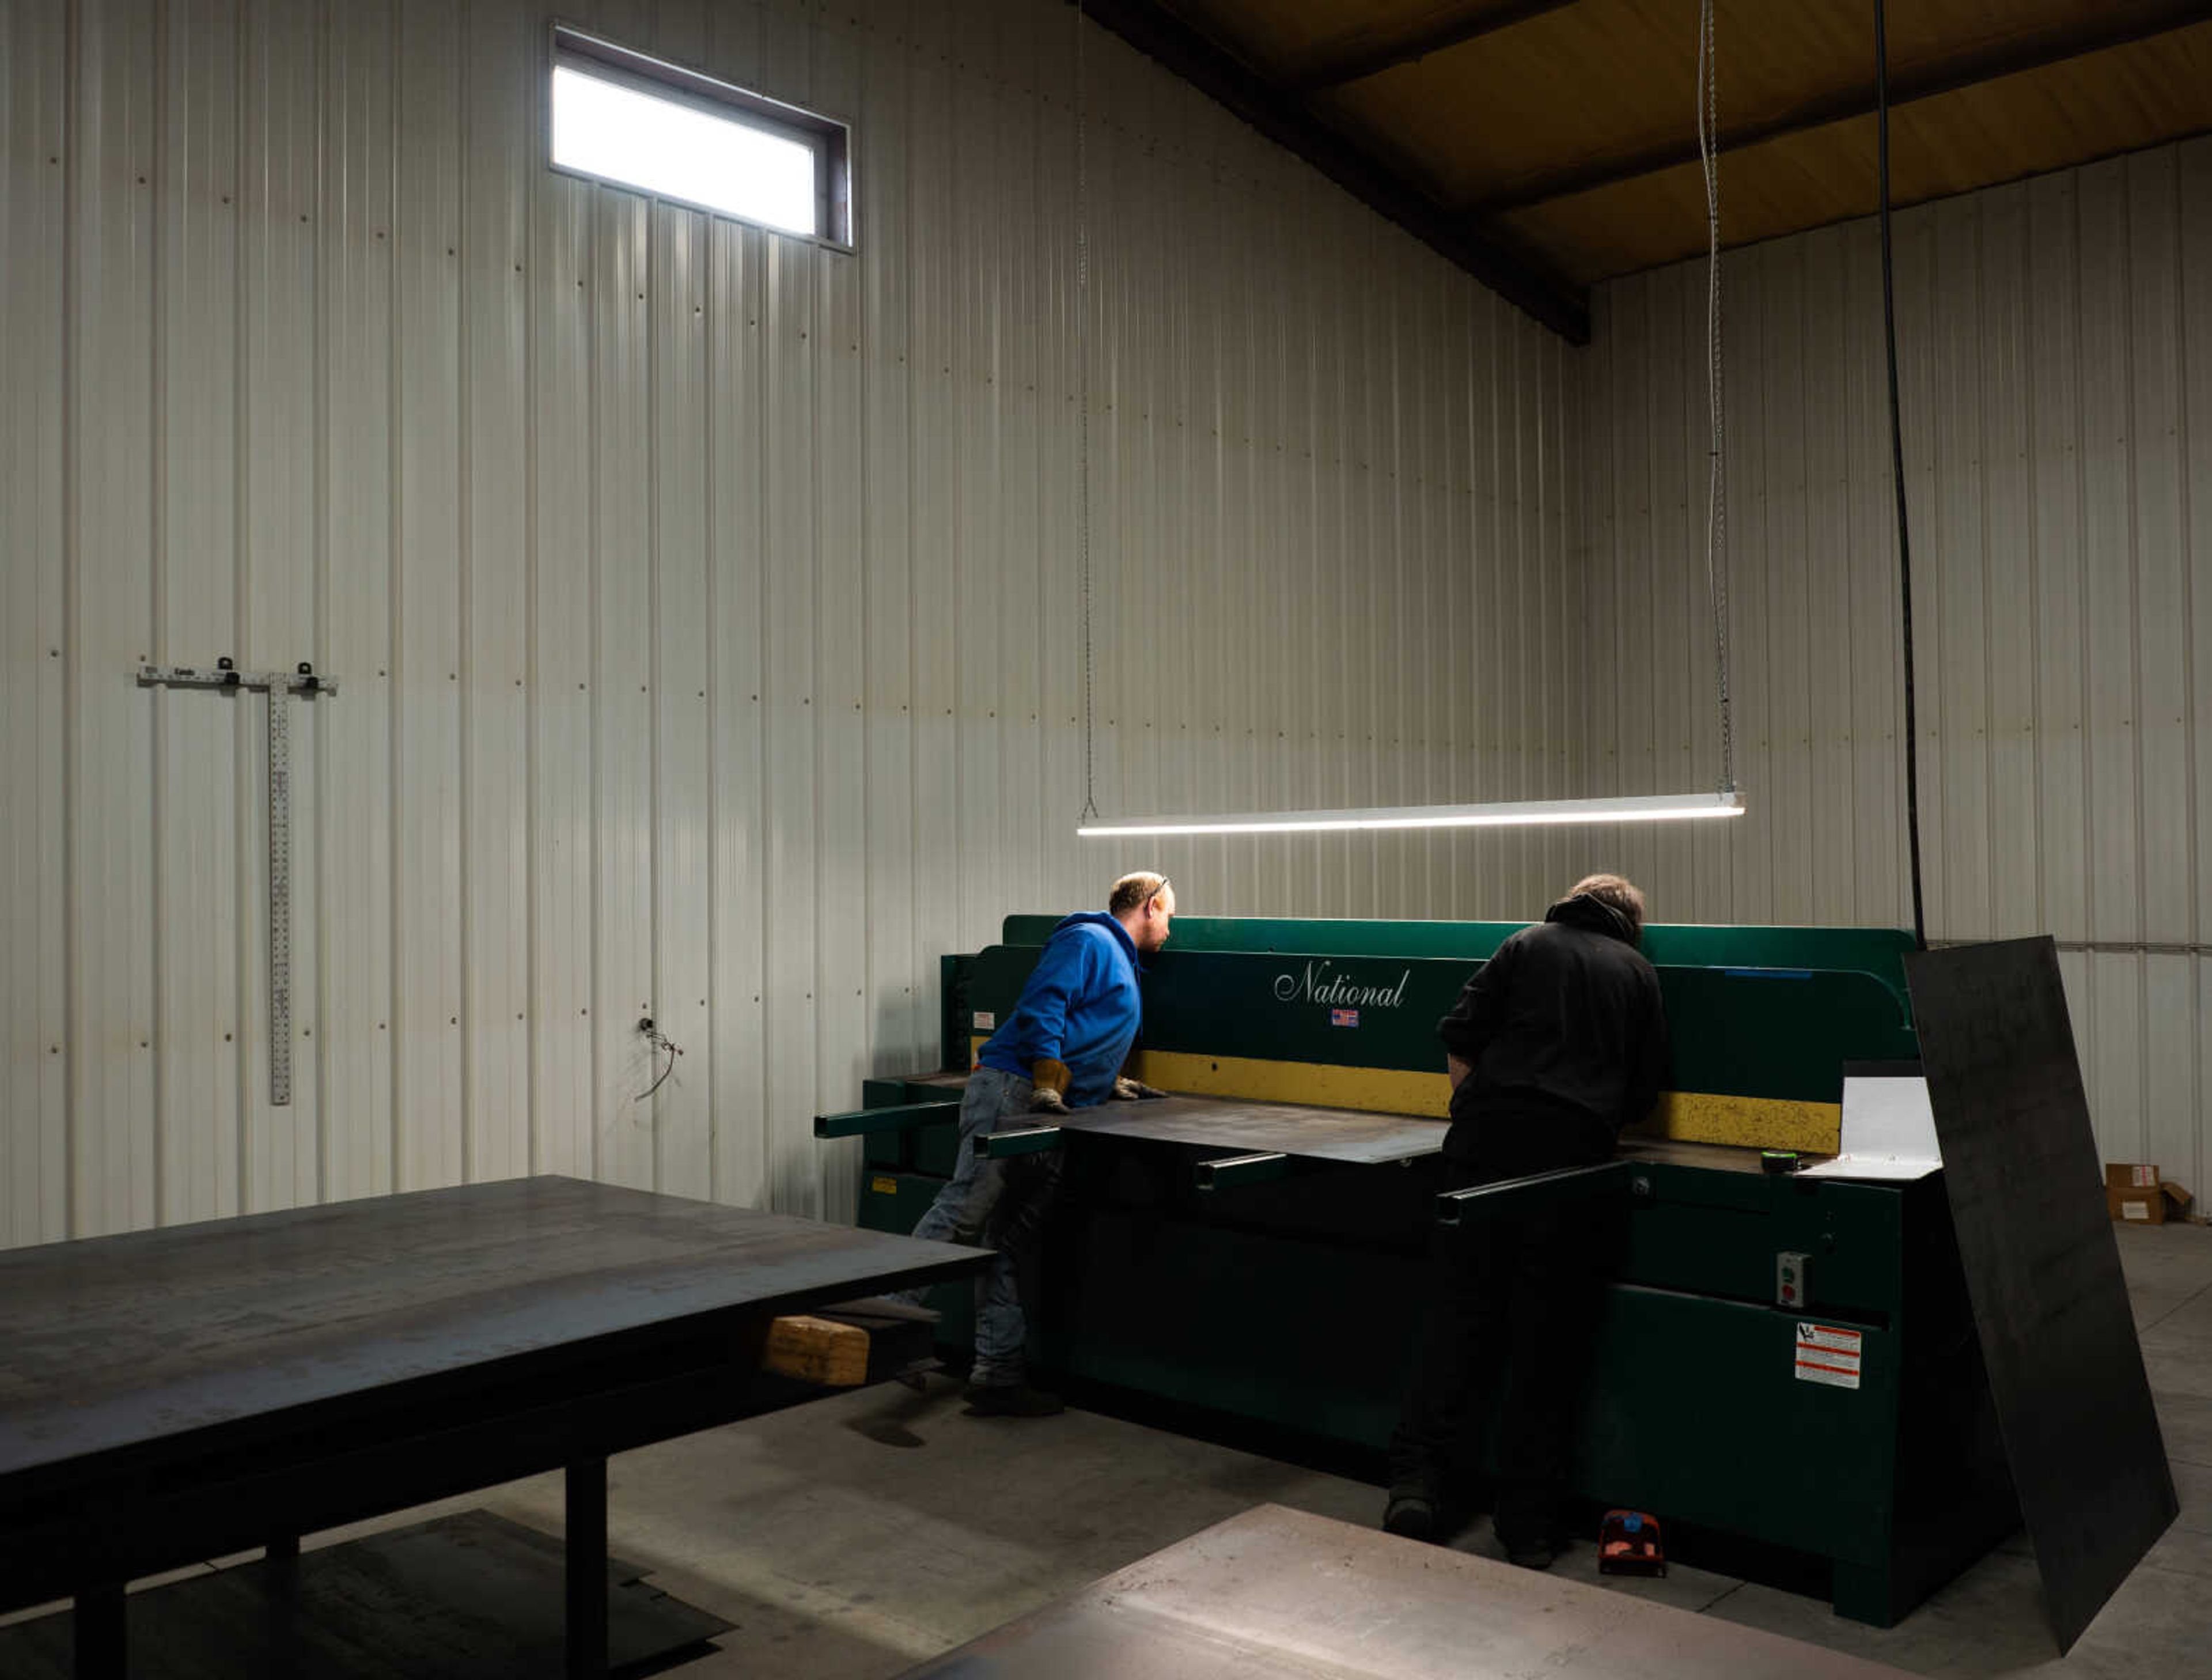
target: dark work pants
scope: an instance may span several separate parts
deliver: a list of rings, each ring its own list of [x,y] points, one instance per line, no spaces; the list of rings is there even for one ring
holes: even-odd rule
[[[1565,1483],[1601,1296],[1602,1274],[1598,1237],[1606,1224],[1586,1204],[1555,1204],[1524,1214],[1472,1217],[1466,1226],[1437,1227],[1431,1299],[1417,1347],[1391,1453],[1394,1488],[1422,1490],[1440,1500],[1455,1471],[1480,1467],[1485,1426],[1495,1408],[1496,1433],[1491,1446],[1498,1473],[1496,1531],[1508,1547],[1552,1539],[1564,1532]],[[1459,1168],[1457,1187],[1514,1175]]]
[[[985,1159],[973,1147],[977,1135],[1036,1122],[1029,1105],[1033,1088],[1029,1080],[988,1067],[977,1067],[969,1075],[961,1107],[956,1171],[912,1232],[915,1238],[991,1247],[996,1253],[990,1269],[975,1279],[975,1357],[969,1378],[984,1386],[1014,1385],[1025,1380],[1026,1327],[1020,1293],[1020,1273],[1031,1263],[1057,1193],[1065,1158],[1058,1149],[1002,1160]],[[927,1287],[918,1287],[897,1297],[918,1304],[927,1297]]]

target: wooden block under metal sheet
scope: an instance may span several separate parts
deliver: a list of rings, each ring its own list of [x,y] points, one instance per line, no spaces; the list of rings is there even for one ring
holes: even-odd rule
[[[1538,1674],[1565,1680],[1897,1680],[1902,1671],[1627,1595],[1275,1506],[1261,1505],[908,1671],[908,1680],[990,1676],[995,1680],[1309,1680],[1316,1676],[1383,1676],[1398,1680],[1491,1680]]]
[[[870,1335],[863,1327],[811,1315],[787,1315],[775,1318],[769,1327],[761,1361],[763,1369],[802,1381],[829,1387],[859,1386],[868,1378]]]

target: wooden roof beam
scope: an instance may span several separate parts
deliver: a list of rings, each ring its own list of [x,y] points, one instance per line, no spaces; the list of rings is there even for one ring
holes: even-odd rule
[[[1590,334],[1588,293],[1504,246],[1465,215],[1453,212],[1401,181],[1340,134],[1322,124],[1294,97],[1264,80],[1154,0],[1083,0],[1087,15],[1283,147],[1573,344],[1586,344]]]
[[[2206,0],[2113,0],[2092,15],[1891,73],[1890,105],[1899,106],[1954,93],[1996,79],[2150,38],[2207,21]],[[1657,173],[1699,161],[1695,136],[1540,174],[1470,203],[1461,212],[1474,222]],[[1818,95],[1756,124],[1721,131],[1722,149],[1734,151],[1875,113],[1876,105],[1870,65],[1866,84]]]
[[[1428,15],[1393,30],[1360,29],[1323,45],[1285,76],[1283,85],[1295,94],[1308,95],[1367,78],[1578,3],[1575,0],[1492,0],[1474,8],[1463,3],[1443,6]]]

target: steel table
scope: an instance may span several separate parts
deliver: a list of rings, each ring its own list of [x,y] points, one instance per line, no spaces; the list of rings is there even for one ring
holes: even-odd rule
[[[607,1455],[785,1404],[814,1391],[758,1370],[760,1345],[777,1313],[977,1271],[988,1252],[565,1178],[544,1177],[398,1195],[0,1253],[0,1610],[73,1597],[80,1675],[122,1675],[124,1588],[130,1580],[244,1549],[295,1554],[301,1534],[559,1467],[567,1471],[570,1671],[605,1672]]]

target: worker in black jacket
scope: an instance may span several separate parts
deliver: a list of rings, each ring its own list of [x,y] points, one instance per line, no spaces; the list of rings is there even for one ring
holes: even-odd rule
[[[1452,1085],[1449,1126],[1443,1147],[1455,1188],[1602,1162],[1613,1155],[1620,1128],[1648,1115],[1668,1074],[1668,1038],[1656,972],[1639,952],[1644,901],[1636,886],[1615,874],[1585,878],[1537,924],[1510,935],[1469,982],[1439,1028]],[[1600,1229],[1583,1208],[1556,1203],[1475,1219],[1440,1242],[1435,1286],[1392,1450],[1393,1476],[1384,1527],[1411,1538],[1443,1539],[1448,1481],[1499,1379],[1496,1534],[1513,1562],[1546,1568],[1564,1544],[1565,1465],[1598,1300]]]

